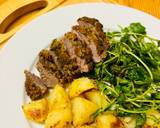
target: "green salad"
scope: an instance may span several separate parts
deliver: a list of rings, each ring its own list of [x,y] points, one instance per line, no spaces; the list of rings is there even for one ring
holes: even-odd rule
[[[106,95],[109,101],[109,104],[103,108],[97,110],[94,114],[95,117],[102,113],[106,111],[113,111],[116,115],[121,117],[130,116],[136,116],[136,128],[139,128],[146,122],[147,116],[146,112],[151,109],[160,111],[160,52],[159,48],[160,44],[160,41],[147,35],[146,28],[139,23],[131,23],[128,27],[124,27],[119,26],[121,31],[116,31],[106,32],[106,36],[108,37],[110,43],[110,47],[107,51],[107,56],[105,60],[95,65],[94,71],[87,76],[97,79],[97,84],[101,92]],[[160,119],[155,117],[151,117],[154,119],[155,123],[159,123]]]

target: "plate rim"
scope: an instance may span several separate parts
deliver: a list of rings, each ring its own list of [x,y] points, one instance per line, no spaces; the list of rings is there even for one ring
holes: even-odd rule
[[[101,2],[87,2],[83,3],[79,3],[71,4],[56,8],[37,17],[32,20],[19,29],[11,38],[8,38],[10,39],[6,42],[5,43],[7,44],[3,44],[5,45],[1,48],[0,53],[0,57],[4,49],[8,47],[10,40],[13,40],[11,39],[15,37],[15,36],[29,25],[33,23],[31,22],[36,22],[38,20],[42,17],[49,14],[54,12],[57,11],[61,10],[75,6],[79,6],[84,5],[86,6],[92,4],[92,5],[97,4],[105,5],[110,6],[115,6],[127,9],[130,9],[132,11],[137,11],[137,13],[141,13],[142,14],[147,15],[152,18],[153,18],[158,21],[160,22],[160,18],[157,17],[141,10],[134,8],[123,5],[111,3]]]
[[[146,15],[150,17],[151,18],[155,19],[160,25],[160,20],[157,18],[153,16],[139,10],[132,8],[120,5],[111,4],[111,3],[98,2],[95,2],[91,3],[82,3],[78,4],[68,5],[64,7],[58,8],[42,15],[36,18],[30,22],[28,23],[17,32],[12,38],[7,41],[7,45],[6,43],[5,45],[0,51],[0,60],[2,55],[3,57],[5,53],[6,55],[6,49],[10,49],[12,43],[10,42],[15,41],[13,40],[19,36],[19,33],[23,32],[28,26],[31,27],[34,22],[37,22],[42,19],[46,16],[59,11],[64,10],[68,8],[71,8],[77,6],[82,6],[86,5],[85,6],[95,5],[99,4],[97,5],[111,6],[123,8],[128,10],[129,9],[131,11],[136,11],[136,13],[141,13],[142,15]],[[27,122],[29,121],[25,119]],[[29,124],[31,123],[26,123]],[[32,63],[31,61],[30,63]]]

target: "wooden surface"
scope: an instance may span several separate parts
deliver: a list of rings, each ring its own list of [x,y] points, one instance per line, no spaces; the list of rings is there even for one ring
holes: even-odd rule
[[[6,32],[7,27],[14,21],[18,18],[34,10],[43,8],[47,6],[47,2],[44,0],[34,0],[30,1],[26,0],[21,1],[23,0],[19,1],[15,1],[14,3],[14,7],[13,4],[12,6],[10,1],[6,1],[5,3],[1,5],[0,10],[6,10],[4,11],[0,11],[0,33],[2,33],[2,34]]]
[[[128,6],[134,8],[141,10],[150,14],[159,18],[160,18],[160,0],[113,0],[120,4]]]
[[[48,11],[57,7],[60,7],[71,4],[86,2],[110,2],[112,3],[125,5],[131,7],[136,8],[143,11],[160,18],[160,0],[45,0],[49,3],[48,4],[45,8],[30,12],[31,13],[26,14],[22,17],[19,17],[23,14],[22,13],[17,11],[16,15],[14,14],[13,16],[11,15],[15,10],[19,10],[20,7],[25,7],[24,5],[30,4],[27,9],[25,8],[21,8],[26,11],[26,13],[32,10],[36,9],[36,5],[33,6],[33,5],[29,3],[32,3],[36,1],[45,1],[43,0],[0,0],[0,44],[3,40],[3,44],[5,44],[7,39],[14,34],[17,30],[23,26],[28,22],[34,18]],[[11,25],[8,25],[13,21],[14,21]],[[10,20],[6,20],[6,16],[8,19]],[[19,19],[15,21],[13,20],[17,19],[17,18]],[[3,21],[7,21],[8,22],[3,22]],[[1,47],[2,47],[2,43],[0,46]],[[39,5],[37,5],[37,9]],[[12,17],[14,16],[15,16],[14,18]]]
[[[14,34],[22,27],[28,22],[37,17],[53,9],[63,2],[64,0],[27,0],[3,0],[5,1],[0,1],[1,5],[0,6],[0,44],[4,43],[9,38]],[[14,23],[18,22],[18,24],[14,25],[14,27],[12,27],[11,23],[16,24]],[[36,11],[34,11],[38,9],[40,10]],[[21,19],[20,22],[19,21],[19,19]],[[30,11],[31,13],[31,14],[29,13]],[[25,13],[25,16],[23,16],[24,15]],[[10,28],[12,29],[7,29]],[[22,19],[22,15],[23,17]]]

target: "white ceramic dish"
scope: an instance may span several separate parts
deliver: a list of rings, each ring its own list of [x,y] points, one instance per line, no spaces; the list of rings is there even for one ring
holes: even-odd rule
[[[27,25],[8,41],[8,43],[5,48],[2,49],[0,53],[0,123],[1,127],[6,128],[40,128],[41,126],[29,124],[26,120],[23,114],[21,107],[25,100],[24,95],[25,95],[24,90],[24,75],[23,73],[24,69],[31,69],[33,63],[37,55],[40,50],[48,45],[52,39],[60,36],[71,29],[71,26],[75,24],[78,17],[85,16],[94,17],[100,20],[104,27],[108,29],[116,29],[118,24],[124,26],[125,26],[132,22],[140,22],[148,29],[148,34],[154,37],[160,38],[160,21],[157,19],[149,15],[134,9],[117,5],[108,4],[100,3],[93,3],[91,4],[80,4],[66,7],[55,10],[44,15],[38,18]]]

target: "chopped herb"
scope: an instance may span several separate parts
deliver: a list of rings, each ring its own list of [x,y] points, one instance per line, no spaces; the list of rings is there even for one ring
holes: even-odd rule
[[[142,127],[146,120],[146,114],[138,114],[136,118],[136,128],[141,128]]]

